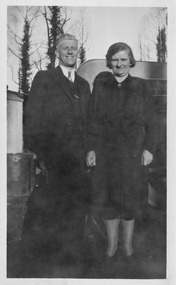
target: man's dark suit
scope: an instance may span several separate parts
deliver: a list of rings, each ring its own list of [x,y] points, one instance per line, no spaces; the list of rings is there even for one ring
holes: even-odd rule
[[[84,148],[90,90],[88,82],[75,73],[75,83],[72,87],[59,66],[54,69],[45,71],[39,71],[34,78],[29,97],[25,114],[26,116],[27,142],[28,148],[37,155],[37,163],[44,160],[47,170],[47,175],[43,177],[39,174],[39,186],[35,188],[29,200],[23,228],[23,236],[26,237],[32,234],[34,237],[34,225],[40,215],[39,227],[41,232],[39,242],[53,248],[58,255],[70,260],[72,256],[78,258],[82,255],[80,246],[83,242],[86,207],[88,196],[88,191],[87,187],[89,183],[87,179]]]
[[[64,143],[64,139],[69,135],[69,131],[71,127],[73,117],[72,108],[72,97],[69,90],[67,78],[63,74],[61,68],[58,66],[57,68],[47,71],[39,71],[36,75],[33,82],[30,93],[26,111],[27,132],[29,140],[29,149],[33,151],[37,154],[38,159],[50,160],[54,156],[55,161],[57,155]],[[89,101],[90,91],[88,82],[86,81],[78,75],[76,75],[77,88],[78,88],[82,122],[84,126],[86,125],[88,105]]]

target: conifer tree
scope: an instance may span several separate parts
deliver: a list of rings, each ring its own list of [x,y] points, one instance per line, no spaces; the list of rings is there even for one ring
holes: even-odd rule
[[[157,61],[160,62],[166,62],[167,49],[166,44],[166,28],[164,27],[160,29],[159,28],[158,33],[156,46],[157,52]]]
[[[30,58],[30,25],[28,19],[25,19],[24,23],[23,36],[21,45],[20,49],[20,53],[21,57],[19,77],[19,91],[23,93],[28,94],[29,92],[30,85],[29,83],[31,71]]]
[[[82,45],[81,45],[79,54],[80,64],[82,64],[86,59],[86,50],[84,46]]]
[[[47,30],[47,38],[48,36],[47,44],[48,48],[47,49],[48,61],[47,68],[53,68],[55,67],[56,59],[56,53],[55,55],[56,47],[56,40],[60,35],[64,33],[64,27],[67,21],[69,21],[69,20],[66,15],[64,18],[62,15],[62,7],[58,6],[46,6],[48,7],[44,7],[44,12],[43,14],[46,22]]]

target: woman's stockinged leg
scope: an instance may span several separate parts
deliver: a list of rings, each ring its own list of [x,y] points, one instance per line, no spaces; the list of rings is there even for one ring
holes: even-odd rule
[[[132,220],[124,220],[123,218],[122,222],[123,228],[123,235],[124,251],[126,256],[130,256],[133,252],[132,241],[133,237],[134,225],[135,221],[134,219]]]
[[[118,234],[119,224],[120,220],[118,219],[115,219],[111,220],[104,220],[104,222],[106,226],[108,240],[108,244],[106,252],[107,255],[111,257],[114,255],[117,249],[118,245]]]

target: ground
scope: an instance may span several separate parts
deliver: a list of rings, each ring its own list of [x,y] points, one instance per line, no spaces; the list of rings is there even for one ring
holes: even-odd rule
[[[147,215],[142,219],[136,221],[134,235],[134,249],[137,255],[133,260],[126,260],[123,255],[121,239],[120,237],[119,247],[116,255],[113,260],[105,260],[103,253],[104,249],[104,243],[99,243],[99,247],[91,241],[89,239],[90,254],[89,258],[84,265],[68,262],[61,264],[58,259],[57,254],[52,254],[45,256],[44,252],[40,252],[36,253],[35,258],[32,255],[27,259],[26,264],[22,258],[23,254],[21,244],[20,233],[24,215],[25,213],[26,197],[12,199],[8,205],[8,222],[7,261],[7,278],[98,278],[127,279],[166,279],[166,210],[163,208],[149,207]]]

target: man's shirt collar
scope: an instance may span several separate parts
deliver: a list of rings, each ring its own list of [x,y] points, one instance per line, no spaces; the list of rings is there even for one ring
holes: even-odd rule
[[[60,69],[61,68],[64,75],[68,78],[68,71],[72,72],[71,73],[72,82],[74,82],[75,78],[75,68],[68,68],[64,66],[60,65]]]

